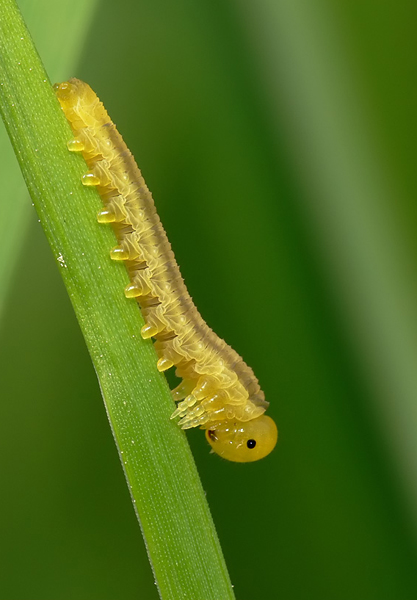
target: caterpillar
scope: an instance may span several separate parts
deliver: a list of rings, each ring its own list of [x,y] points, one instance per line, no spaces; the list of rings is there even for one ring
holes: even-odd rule
[[[144,339],[154,338],[158,357],[157,368],[161,372],[175,366],[177,376],[183,380],[171,393],[178,405],[171,418],[179,417],[179,426],[184,429],[199,427],[206,430],[206,438],[214,452],[226,459],[237,462],[250,462],[263,458],[271,452],[277,442],[278,432],[274,421],[264,413],[268,405],[252,370],[239,355],[210,329],[197,310],[186,288],[165,231],[158,216],[152,196],[133,157],[99,99],[89,85],[74,78],[54,86],[58,99],[75,137],[68,142],[69,151],[82,153],[89,169],[82,177],[82,185],[96,187],[103,202],[103,207],[97,215],[98,223],[112,225],[119,244],[109,252],[114,261],[124,261],[130,278],[130,284],[124,289],[125,296],[138,302],[145,321],[141,334]]]

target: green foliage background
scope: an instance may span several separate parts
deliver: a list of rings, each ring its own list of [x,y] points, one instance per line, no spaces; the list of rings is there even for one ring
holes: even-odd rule
[[[256,465],[234,465],[210,456],[202,433],[192,430],[189,436],[239,600],[263,598],[405,600],[416,596],[416,449],[412,438],[417,426],[416,255],[416,73],[415,7],[411,1],[378,3],[373,0],[310,1],[130,0],[97,2],[91,19],[82,14],[83,30],[67,26],[75,6],[63,14],[50,0],[34,4],[20,3],[50,76],[62,80],[74,75],[89,82],[105,104],[142,169],[196,304],[210,325],[245,357],[260,379],[280,429],[280,443],[272,456]],[[0,502],[0,600],[157,598],[156,589],[101,401],[98,385],[65,290],[33,210],[29,216],[22,216],[19,239],[9,244],[7,264],[16,266],[5,300],[0,327],[0,468],[3,490]],[[16,191],[8,187],[0,200],[3,228],[13,216]],[[56,58],[79,35],[73,68]],[[3,166],[11,162],[11,149],[6,146]]]

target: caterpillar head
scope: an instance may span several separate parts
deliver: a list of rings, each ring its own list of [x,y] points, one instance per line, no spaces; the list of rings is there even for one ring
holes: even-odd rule
[[[206,430],[206,437],[214,452],[228,460],[236,462],[252,462],[263,458],[269,454],[275,446],[278,438],[278,431],[275,422],[269,417],[264,414],[254,419],[246,422],[235,420],[225,421],[215,428]]]

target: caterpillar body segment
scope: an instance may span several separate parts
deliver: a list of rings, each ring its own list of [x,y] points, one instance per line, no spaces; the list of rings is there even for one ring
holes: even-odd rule
[[[119,243],[110,252],[111,259],[124,261],[132,282],[124,289],[125,297],[137,300],[146,323],[140,332],[143,338],[154,338],[158,358],[157,367],[161,372],[176,366],[176,374],[184,381],[171,393],[178,404],[172,418],[179,417],[179,425],[185,429],[199,426],[207,430],[207,438],[214,451],[228,459],[243,462],[257,460],[268,454],[276,444],[277,434],[275,423],[268,417],[263,416],[268,404],[252,370],[239,355],[210,329],[197,310],[185,286],[165,231],[157,214],[152,196],[134,159],[100,101],[89,85],[75,78],[55,86],[57,96],[74,134],[74,139],[67,144],[71,152],[81,152],[89,168],[82,178],[82,185],[96,186],[104,204],[97,217],[99,223],[112,225]],[[244,447],[245,430],[251,443]]]

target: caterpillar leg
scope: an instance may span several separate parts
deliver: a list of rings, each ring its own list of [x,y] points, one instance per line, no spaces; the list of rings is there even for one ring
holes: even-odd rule
[[[195,419],[203,416],[203,414],[210,414],[222,407],[227,402],[228,394],[223,390],[219,390],[212,378],[208,377],[200,377],[198,381],[185,381],[172,391],[174,400],[179,400],[183,398],[186,391],[191,390],[189,394],[178,404],[177,408],[171,416],[171,419],[178,416],[181,417],[179,425],[184,426]],[[193,408],[197,404],[195,408]]]
[[[82,152],[85,148],[85,146],[81,139],[75,138],[73,139],[68,141],[67,143],[67,147],[70,152]]]
[[[97,177],[93,171],[89,171],[82,175],[81,180],[83,185],[87,187],[94,187],[100,185],[100,181],[99,177]]]
[[[172,396],[174,401],[177,402],[184,399],[191,393],[195,386],[195,382],[188,380],[183,380],[178,386],[171,391]]]
[[[157,367],[158,371],[163,372],[169,369],[175,365],[172,361],[165,357],[161,357],[158,361],[157,363]]]
[[[131,279],[131,283],[126,286],[124,290],[125,298],[135,298],[148,295],[151,291],[150,279],[148,269],[145,268],[137,271],[135,275]]]
[[[152,337],[154,337],[159,333],[165,328],[165,325],[161,323],[160,324],[154,323],[155,324],[147,323],[142,327],[141,331],[141,335],[143,339],[148,339]]]
[[[115,246],[110,252],[110,256],[112,260],[133,261],[139,260],[141,256],[141,252],[138,246],[132,238],[132,236],[125,238],[122,244]]]
[[[183,401],[179,403],[177,408],[172,414],[170,418],[173,419],[179,416],[182,418],[186,415],[190,408],[194,406],[196,404],[197,400],[193,394],[189,394]]]
[[[125,221],[127,216],[124,199],[120,196],[115,196],[110,199],[105,205],[101,211],[97,215],[97,221],[102,224],[115,223],[121,223]]]
[[[211,377],[207,376],[201,376],[198,380],[196,386],[193,391],[193,395],[199,400],[202,400],[208,396],[214,393],[218,385],[215,379]]]

